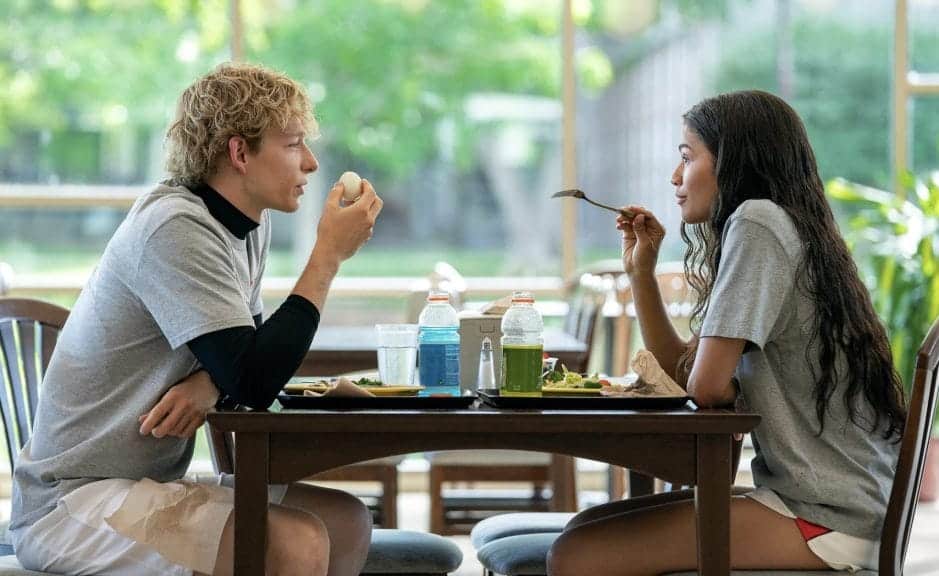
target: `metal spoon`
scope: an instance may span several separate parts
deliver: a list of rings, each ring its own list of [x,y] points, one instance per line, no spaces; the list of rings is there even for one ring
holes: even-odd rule
[[[635,213],[630,210],[622,209],[596,202],[588,198],[582,190],[576,189],[568,189],[556,193],[552,195],[552,198],[570,197],[582,199],[598,207],[615,212],[622,215],[627,218],[631,218],[635,217]]]

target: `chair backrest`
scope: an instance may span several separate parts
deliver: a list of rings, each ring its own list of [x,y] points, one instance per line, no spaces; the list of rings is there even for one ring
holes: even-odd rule
[[[567,366],[571,370],[577,372],[583,372],[587,370],[593,348],[594,336],[599,319],[608,295],[611,291],[612,281],[598,274],[586,272],[580,275],[576,283],[569,288],[568,311],[564,319],[563,330],[586,345],[586,354],[581,367]]]
[[[879,572],[881,576],[890,576],[902,574],[904,561],[912,526],[926,459],[926,453],[937,400],[937,375],[939,371],[939,318],[931,327],[918,353],[912,388],[908,405],[908,413],[894,480],[882,534],[879,562]]]
[[[14,298],[0,298],[0,371],[4,377],[0,391],[0,415],[3,421],[11,469],[15,464],[15,459],[29,437],[38,401],[39,385],[50,360],[59,334],[67,319],[69,311],[61,306],[37,300]]]
[[[433,271],[426,278],[426,284],[417,285],[413,287],[406,301],[405,321],[416,323],[426,303],[426,299],[430,291],[444,291],[450,295],[450,303],[458,312],[463,308],[467,287],[464,277],[450,264],[444,261],[435,263]]]

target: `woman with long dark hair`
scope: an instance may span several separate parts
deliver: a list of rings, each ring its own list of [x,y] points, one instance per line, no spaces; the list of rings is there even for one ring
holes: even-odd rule
[[[685,273],[697,296],[690,341],[682,340],[668,318],[655,277],[655,265],[665,230],[649,210],[631,205],[635,218],[619,217],[617,226],[623,233],[623,265],[629,277],[644,343],[665,371],[686,388],[699,407],[739,404],[763,418],[752,434],[756,455],[751,464],[755,490],[736,491],[731,503],[731,566],[736,569],[876,569],[880,537],[906,414],[901,382],[893,367],[888,340],[833,217],[804,127],[796,112],[781,99],[765,92],[748,91],[720,95],[700,102],[685,114],[679,164],[671,178],[682,217],[681,235],[686,244]],[[549,572],[552,576],[652,574],[695,569],[697,552],[693,494],[680,492],[627,500],[590,509],[575,517],[550,551]]]

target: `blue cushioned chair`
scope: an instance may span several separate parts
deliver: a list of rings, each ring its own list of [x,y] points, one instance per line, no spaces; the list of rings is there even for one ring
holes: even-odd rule
[[[458,569],[462,561],[462,553],[458,547],[448,539],[434,534],[396,529],[375,529],[372,533],[372,538],[366,563],[361,575],[438,575],[443,576]]]
[[[530,512],[532,513],[515,513],[492,516],[481,521],[474,526],[471,532],[470,537],[474,549],[479,550],[491,542],[512,536],[527,534],[550,533],[560,533],[571,519],[575,516],[575,513],[549,513]]]

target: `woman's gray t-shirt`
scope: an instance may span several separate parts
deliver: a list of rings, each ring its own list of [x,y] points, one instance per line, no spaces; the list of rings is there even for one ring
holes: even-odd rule
[[[845,382],[839,381],[828,407],[824,430],[820,435],[814,393],[815,375],[820,373],[818,338],[813,339],[815,308],[801,281],[803,246],[792,220],[784,210],[769,200],[748,200],[730,216],[723,233],[721,262],[699,336],[737,338],[749,341],[736,369],[742,405],[763,418],[752,434],[756,455],[751,464],[755,485],[773,490],[798,517],[852,536],[879,540],[896,466],[899,445],[883,438],[882,429],[875,433],[851,423],[843,398]],[[855,404],[863,422],[872,421],[873,409],[860,397]],[[846,379],[847,373],[842,368],[838,376]],[[839,286],[826,286],[826,290],[840,290]],[[843,368],[845,357],[838,358]]]

